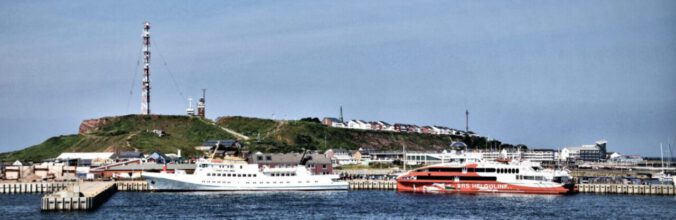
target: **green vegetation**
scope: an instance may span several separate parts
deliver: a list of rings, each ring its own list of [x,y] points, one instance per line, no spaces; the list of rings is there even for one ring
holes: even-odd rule
[[[82,141],[84,137],[77,135],[66,135],[64,136],[52,137],[40,144],[29,147],[22,150],[0,154],[0,161],[18,160],[29,161],[39,161],[43,159],[48,158],[54,157],[62,152],[67,151],[70,147],[75,145]]]
[[[359,130],[327,127],[314,118],[306,118],[296,121],[275,121],[267,119],[252,118],[237,116],[217,118],[217,124],[241,133],[252,138],[245,145],[251,151],[274,152],[298,152],[304,149],[316,150],[339,149],[357,150],[361,147],[366,147],[377,150],[401,150],[405,145],[407,150],[413,151],[434,150],[445,150],[454,141],[464,141],[471,148],[475,149],[490,148],[489,144],[496,144],[495,149],[501,146],[500,141],[491,141],[488,145],[486,138],[477,136],[455,137],[426,134]]]
[[[0,154],[0,161],[22,160],[35,161],[56,157],[63,152],[98,152],[131,151],[138,150],[145,153],[158,152],[169,153],[181,149],[186,156],[199,155],[193,148],[208,139],[234,139],[233,135],[223,130],[219,126],[233,130],[249,137],[243,144],[249,151],[276,152],[300,152],[304,149],[311,150],[343,149],[354,150],[361,148],[369,148],[375,150],[401,150],[405,146],[408,151],[439,151],[447,149],[453,141],[464,141],[470,149],[493,148],[505,148],[526,147],[522,145],[511,145],[495,140],[488,141],[483,137],[473,136],[455,137],[439,135],[346,129],[328,127],[320,123],[319,118],[305,118],[301,120],[282,121],[236,116],[218,118],[217,123],[195,117],[181,116],[160,116],[127,115],[116,117],[108,117],[100,119],[106,122],[82,135],[70,135],[53,137],[40,144],[22,150]],[[165,133],[161,136],[152,130],[161,130]]]
[[[178,116],[157,116],[126,115],[118,117],[107,117],[107,122],[91,132],[83,135],[72,135],[53,137],[42,143],[22,150],[0,154],[0,160],[6,161],[20,159],[18,160],[37,161],[58,156],[61,152],[98,152],[131,151],[138,150],[142,152],[149,153],[156,151],[166,153],[176,152],[177,149],[181,149],[184,155],[196,155],[194,147],[209,139],[233,139],[233,136],[207,121],[196,117]],[[152,131],[157,129],[163,131],[165,135],[161,137]]]

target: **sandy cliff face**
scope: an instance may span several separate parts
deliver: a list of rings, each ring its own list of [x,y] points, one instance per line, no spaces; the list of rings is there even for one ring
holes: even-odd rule
[[[111,120],[107,118],[100,118],[96,119],[91,119],[83,120],[79,127],[79,132],[78,134],[82,135],[97,131],[104,125],[108,123]]]

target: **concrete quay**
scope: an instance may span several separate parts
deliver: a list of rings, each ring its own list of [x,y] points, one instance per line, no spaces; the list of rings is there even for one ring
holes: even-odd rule
[[[115,183],[118,191],[131,191],[140,192],[151,191],[151,190],[147,181],[119,181]]]
[[[351,181],[348,181],[350,190],[396,190],[397,186],[397,185],[396,181],[374,181],[354,180],[350,180]]]
[[[117,190],[116,184],[113,182],[79,182],[63,190],[47,195],[42,198],[42,211],[71,210],[91,210],[96,208],[103,204],[108,198],[114,194]]]
[[[627,194],[650,195],[676,195],[676,187],[672,185],[634,185],[612,184],[577,184],[577,191],[580,193],[589,193],[612,194]]]
[[[57,191],[62,190],[74,184],[73,182],[32,182],[22,183],[16,182],[18,183],[0,183],[0,194],[7,194],[30,193],[48,193]]]

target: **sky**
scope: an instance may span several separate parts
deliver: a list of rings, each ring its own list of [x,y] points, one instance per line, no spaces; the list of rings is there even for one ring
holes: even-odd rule
[[[184,114],[188,95],[197,99],[206,87],[207,118],[236,115],[281,119],[298,119],[304,117],[337,117],[341,105],[346,119],[383,120],[389,122],[444,126],[465,129],[465,109],[470,111],[469,128],[479,134],[513,144],[525,144],[533,148],[559,148],[589,144],[601,139],[608,140],[608,150],[626,154],[659,155],[659,144],[676,140],[676,1],[593,1],[191,1],[110,1],[93,3],[86,1],[0,1],[0,152],[17,150],[39,143],[53,136],[77,133],[80,122],[85,119],[140,113],[141,69],[138,65],[143,21],[151,21],[151,112],[158,114]]]

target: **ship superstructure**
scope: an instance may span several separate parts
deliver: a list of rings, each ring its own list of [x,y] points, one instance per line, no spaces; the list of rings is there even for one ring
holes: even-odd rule
[[[259,166],[258,164],[250,164],[239,158],[226,158],[224,159],[202,159],[197,162],[195,171],[191,174],[179,170],[174,172],[169,171],[158,173],[151,173],[145,172],[141,175],[149,182],[150,189],[159,190],[200,191],[249,191],[272,190],[348,190],[348,185],[346,182],[338,181],[339,176],[334,174],[320,175],[312,174],[306,167],[302,165],[278,167]]]
[[[455,162],[427,166],[415,169],[401,175],[397,179],[397,190],[405,192],[427,192],[446,193],[465,192],[469,193],[486,192],[525,193],[550,194],[563,194],[572,192],[574,187],[571,176],[565,170],[544,169],[539,163],[527,161],[511,160],[488,161],[482,160],[463,160]]]

